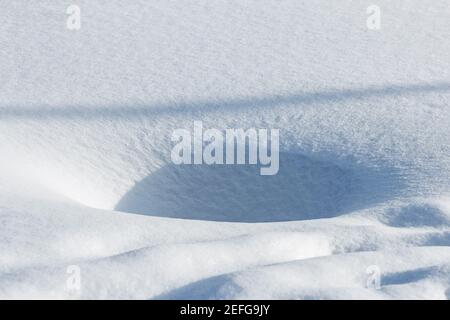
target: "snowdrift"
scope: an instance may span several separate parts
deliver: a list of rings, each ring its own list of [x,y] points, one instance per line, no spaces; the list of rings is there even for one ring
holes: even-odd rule
[[[22,1],[0,3],[0,218],[0,298],[175,299],[303,299],[368,298],[450,299],[450,7],[447,1],[378,1],[382,14],[382,28],[376,32],[366,27],[368,1],[239,1],[109,1],[76,1],[81,9],[82,29],[75,31],[65,29],[66,5],[47,0],[31,5]],[[280,172],[274,176],[260,176],[255,166],[177,166],[170,162],[171,134],[177,128],[192,128],[194,121],[203,121],[204,128],[280,128]],[[67,289],[68,267],[75,265],[81,270],[81,290],[75,294]],[[372,288],[367,285],[371,265],[380,271],[380,288]]]

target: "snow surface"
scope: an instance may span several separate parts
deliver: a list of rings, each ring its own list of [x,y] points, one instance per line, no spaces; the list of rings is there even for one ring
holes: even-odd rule
[[[80,266],[82,288],[76,298],[137,299],[231,298],[304,299],[368,298],[449,299],[450,293],[450,5],[447,0],[375,1],[382,11],[381,31],[368,30],[366,9],[373,1],[226,0],[54,1],[1,1],[0,11],[0,298],[75,298],[66,287],[68,265]],[[207,128],[280,128],[280,170],[277,176],[260,176],[254,166],[175,166],[170,162],[171,134],[177,128],[190,128],[200,119]],[[73,3],[80,5],[82,26],[78,31],[66,30],[66,8]],[[381,288],[366,287],[369,266],[377,266],[381,273]]]

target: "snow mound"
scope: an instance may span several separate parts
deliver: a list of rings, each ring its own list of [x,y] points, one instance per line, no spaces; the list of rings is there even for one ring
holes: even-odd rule
[[[446,0],[377,1],[382,13],[382,29],[369,31],[366,24],[368,1],[266,1],[246,0],[231,4],[225,0],[185,2],[165,1],[79,1],[83,24],[78,32],[66,29],[66,5],[46,0],[32,6],[20,1],[0,2],[0,36],[3,40],[0,61],[0,298],[115,299],[213,298],[252,299],[331,299],[340,298],[387,299],[395,298],[442,299],[450,298],[450,111],[450,47],[449,6]],[[175,129],[192,130],[194,121],[203,121],[203,128],[263,128],[280,130],[280,170],[277,176],[260,176],[257,166],[175,166],[171,160],[171,135]],[[81,288],[73,292],[66,283],[74,266],[80,270]],[[368,286],[374,270],[378,272],[379,288]]]

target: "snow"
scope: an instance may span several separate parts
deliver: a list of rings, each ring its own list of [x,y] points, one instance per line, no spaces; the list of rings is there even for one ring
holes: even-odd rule
[[[450,6],[446,0],[376,1],[381,10],[381,30],[368,30],[366,9],[373,1],[220,0],[174,1],[40,1],[34,4],[20,0],[0,2],[0,291],[0,298],[101,299],[256,299],[450,299],[450,21]],[[277,176],[260,176],[258,166],[174,165],[170,160],[172,131],[180,128],[192,130],[195,121],[203,121],[203,128],[280,128],[280,167]],[[67,7],[75,2],[81,9],[81,30],[73,31],[66,29]],[[75,293],[67,289],[68,267],[76,265],[81,273],[81,290]],[[380,288],[367,286],[370,266],[380,269]]]

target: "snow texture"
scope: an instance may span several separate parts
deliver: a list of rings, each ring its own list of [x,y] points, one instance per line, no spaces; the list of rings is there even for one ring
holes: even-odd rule
[[[381,9],[381,30],[368,30],[366,9],[373,1],[226,0],[52,1],[0,0],[0,298],[105,299],[450,299],[450,6],[447,0],[375,1]],[[179,128],[192,129],[193,121],[203,121],[204,128],[280,128],[280,172],[274,176],[260,176],[255,166],[173,165],[170,158],[172,131]],[[81,30],[67,30],[65,9],[75,2],[81,9]],[[75,294],[67,289],[68,267],[75,265],[81,270],[81,290]],[[368,272],[374,265],[380,272],[380,288],[367,286]]]

